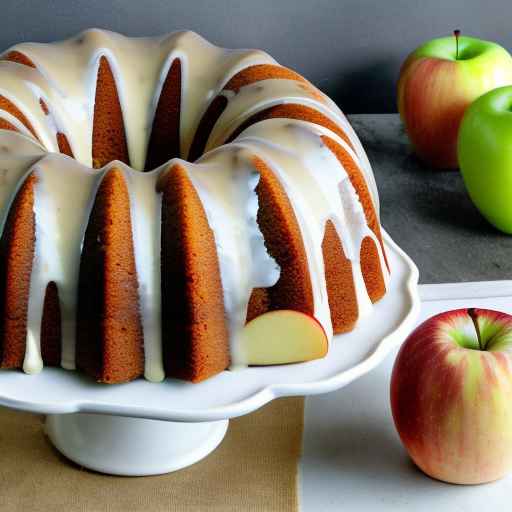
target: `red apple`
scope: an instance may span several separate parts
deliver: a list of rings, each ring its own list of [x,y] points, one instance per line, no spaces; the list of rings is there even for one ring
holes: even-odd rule
[[[242,330],[238,342],[239,349],[248,365],[269,365],[302,362],[324,357],[328,350],[328,340],[322,325],[313,317],[297,311],[289,310],[276,310],[261,315],[248,322]]]
[[[481,309],[461,309],[443,313],[429,319],[414,330],[403,344],[394,365],[391,381],[391,405],[394,421],[402,442],[415,464],[429,476],[452,483],[473,484],[495,480],[506,474],[512,467],[512,315]]]
[[[418,156],[434,167],[439,168],[457,168],[457,137],[460,123],[465,110],[479,96],[495,88],[512,84],[512,58],[506,50],[497,44],[468,37],[459,36],[457,30],[455,37],[446,37],[432,40],[424,44],[411,53],[402,66],[398,84],[398,108],[407,133]]]

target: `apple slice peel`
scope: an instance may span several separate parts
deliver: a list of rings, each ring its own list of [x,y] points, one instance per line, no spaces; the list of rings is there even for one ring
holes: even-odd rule
[[[238,345],[247,365],[273,365],[303,362],[323,358],[328,352],[328,339],[324,329],[317,319],[301,312],[290,310],[276,310],[261,315],[248,322],[242,330],[239,337]]]

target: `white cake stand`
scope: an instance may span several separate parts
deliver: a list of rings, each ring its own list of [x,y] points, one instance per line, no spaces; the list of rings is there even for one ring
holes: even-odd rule
[[[253,368],[225,372],[201,384],[191,384],[170,379],[158,384],[142,380],[120,385],[100,385],[77,373],[49,367],[36,376],[28,376],[18,371],[0,371],[0,405],[15,409],[47,414],[46,431],[53,444],[68,458],[83,466],[104,473],[135,476],[161,474],[189,466],[206,456],[220,444],[227,430],[229,419],[249,413],[278,397],[319,394],[339,389],[377,366],[392,349],[404,339],[412,327],[419,310],[419,300],[417,292],[418,270],[408,256],[384,232],[384,238],[392,272],[387,294],[376,306],[372,317],[350,333],[335,337],[327,357],[321,360],[300,364]]]

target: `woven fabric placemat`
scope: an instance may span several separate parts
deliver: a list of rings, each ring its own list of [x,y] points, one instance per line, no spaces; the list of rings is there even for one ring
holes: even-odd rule
[[[43,420],[41,416],[0,408],[0,510],[32,512],[117,511],[222,511],[267,511],[294,512],[298,509],[297,474],[302,442],[304,398],[288,398],[274,401],[256,412],[231,421],[227,435],[221,445],[210,455],[195,465],[177,472],[155,477],[117,477],[104,475],[86,470],[70,462],[57,452],[43,433]]]

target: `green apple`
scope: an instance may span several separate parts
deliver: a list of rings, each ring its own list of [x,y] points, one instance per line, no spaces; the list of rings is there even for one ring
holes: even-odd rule
[[[434,316],[415,329],[403,344],[395,362],[391,380],[391,404],[394,421],[403,444],[416,465],[430,476],[450,483],[473,484],[496,480],[512,470],[512,316],[496,311],[480,309],[459,309]]]
[[[467,107],[477,98],[492,89],[512,84],[512,57],[505,49],[494,43],[456,34],[456,36],[434,39],[417,48],[407,59],[401,68],[398,86],[398,107],[408,135],[418,156],[436,168],[454,168],[458,167],[457,156],[457,138],[460,122]]]
[[[458,155],[463,179],[471,199],[487,220],[496,227],[508,234],[512,234],[512,86],[496,89],[484,95],[475,101],[467,110],[462,120],[458,142]]]

